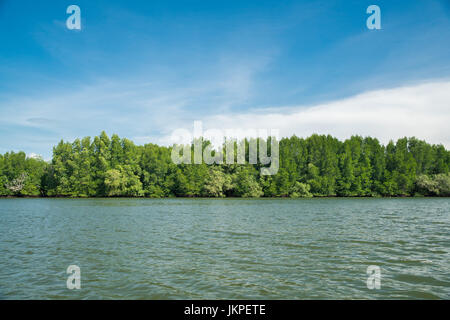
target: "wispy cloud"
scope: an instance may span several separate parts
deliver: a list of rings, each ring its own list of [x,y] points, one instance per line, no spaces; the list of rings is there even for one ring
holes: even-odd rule
[[[110,134],[114,133],[131,138],[135,138],[140,142],[151,142],[142,137],[156,138],[169,134],[174,127],[180,126],[187,121],[193,121],[200,115],[209,116],[222,112],[229,112],[234,108],[248,102],[253,93],[253,85],[257,73],[264,69],[270,59],[266,56],[248,61],[237,56],[227,59],[219,59],[219,62],[209,68],[208,77],[197,76],[192,78],[190,82],[175,81],[170,77],[158,79],[151,76],[142,77],[138,76],[119,79],[108,79],[100,78],[87,84],[75,86],[64,90],[52,87],[43,92],[18,95],[14,94],[4,94],[0,101],[0,123],[3,127],[2,135],[7,138],[2,143],[2,147],[14,149],[24,149],[28,152],[37,152],[48,158],[52,145],[46,145],[47,151],[42,149],[42,144],[36,145],[28,135],[48,140],[51,136],[56,141],[60,139],[71,140],[81,136],[96,135],[105,130]]]
[[[193,84],[189,86],[162,89],[159,85],[151,82],[147,83],[102,82],[73,91],[58,94],[50,93],[41,97],[13,98],[4,103],[0,111],[4,149],[11,141],[11,149],[22,149],[29,153],[36,152],[47,158],[51,155],[51,147],[60,139],[72,140],[78,137],[96,135],[103,130],[133,139],[137,144],[152,143],[169,144],[171,132],[179,127],[192,130],[193,120],[201,120],[205,130],[209,128],[226,129],[279,129],[281,136],[308,136],[314,133],[329,134],[344,139],[356,134],[376,137],[384,143],[405,136],[414,136],[450,148],[450,80],[443,80],[413,85],[365,92],[348,98],[315,105],[297,106],[274,106],[270,108],[254,108],[238,112],[227,106],[243,103],[249,91],[233,85],[234,72],[217,77],[215,82]],[[251,72],[242,77],[244,82],[251,86],[252,78]],[[227,107],[221,108],[213,104],[207,109],[207,104],[212,101]],[[242,96],[235,94],[241,90]]]

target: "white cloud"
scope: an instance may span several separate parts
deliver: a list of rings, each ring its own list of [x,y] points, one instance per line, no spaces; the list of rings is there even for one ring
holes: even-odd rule
[[[386,144],[391,139],[395,140],[402,137],[413,136],[435,144],[442,144],[450,149],[450,81],[441,81],[408,86],[367,92],[345,99],[312,106],[303,106],[284,108],[271,108],[266,111],[259,109],[251,112],[215,115],[197,119],[203,121],[204,130],[209,128],[226,129],[230,128],[279,129],[281,136],[290,136],[294,134],[301,137],[309,136],[314,133],[323,134],[330,134],[340,139],[346,139],[353,135],[371,136],[378,138],[381,142]],[[185,128],[190,129],[193,124],[187,124]],[[161,141],[167,141],[164,137]]]
[[[340,139],[345,139],[355,134],[375,137],[385,144],[391,139],[395,140],[405,136],[415,136],[430,143],[443,144],[450,150],[450,79],[389,89],[371,91],[347,98],[316,105],[283,107],[277,106],[261,109],[256,108],[238,113],[227,112],[228,101],[235,106],[246,99],[246,90],[237,100],[235,87],[230,88],[217,100],[211,92],[222,89],[223,82],[219,81],[203,86],[205,83],[179,88],[153,88],[152,84],[137,86],[133,83],[108,83],[84,88],[63,94],[46,94],[41,97],[24,97],[10,100],[0,108],[0,123],[12,133],[2,146],[5,150],[16,149],[43,154],[45,159],[51,155],[51,147],[62,138],[70,141],[78,137],[98,135],[103,128],[110,134],[115,133],[133,140],[138,144],[153,143],[169,145],[172,131],[178,128],[182,128],[192,131],[194,120],[202,120],[204,129],[278,129],[283,137],[294,135],[306,137],[314,133],[330,134]],[[202,108],[191,108],[198,102],[202,102]]]

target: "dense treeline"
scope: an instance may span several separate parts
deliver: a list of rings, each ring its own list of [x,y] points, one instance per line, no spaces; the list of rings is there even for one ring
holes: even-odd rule
[[[76,139],[73,143],[61,141],[53,150],[53,158],[50,163],[34,158],[27,158],[24,152],[0,154],[0,196],[51,196],[84,197],[124,196],[135,197],[169,197],[173,196],[192,197],[299,197],[322,196],[412,196],[417,195],[450,196],[450,152],[441,145],[431,145],[415,138],[402,138],[383,147],[376,138],[354,136],[343,142],[329,135],[313,135],[307,139],[295,137],[281,139],[279,147],[280,166],[278,173],[272,176],[260,176],[259,165],[238,165],[174,164],[171,159],[171,148],[150,144],[136,146],[132,141],[113,135],[110,139],[103,131],[99,137]]]

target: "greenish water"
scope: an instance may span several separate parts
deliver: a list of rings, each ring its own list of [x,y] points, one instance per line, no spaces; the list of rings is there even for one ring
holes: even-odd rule
[[[259,200],[225,199],[0,199],[0,299],[280,299],[383,299],[450,298],[450,198],[432,199],[263,199]],[[68,290],[66,268],[73,263],[81,268],[81,290]],[[381,269],[381,289],[369,290],[366,285],[368,265],[378,265]]]

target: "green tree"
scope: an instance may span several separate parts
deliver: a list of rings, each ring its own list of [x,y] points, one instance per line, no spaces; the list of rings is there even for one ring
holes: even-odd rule
[[[108,170],[105,174],[105,184],[108,197],[109,196],[123,196],[136,197],[143,196],[144,192],[142,188],[142,184],[137,175],[135,175],[130,165],[126,165],[122,166],[118,165],[116,169],[112,169]]]
[[[310,193],[310,187],[308,184],[302,183],[297,181],[291,189],[290,192],[289,196],[292,198],[306,197],[310,197],[314,196]]]
[[[256,169],[249,166],[243,167],[238,167],[236,171],[233,175],[232,182],[234,186],[234,195],[245,198],[254,197],[262,197],[263,193],[262,189],[256,178]]]
[[[209,169],[209,173],[204,185],[204,191],[203,195],[207,197],[225,197],[227,192],[233,188],[231,176],[225,174],[218,166],[214,166]]]

